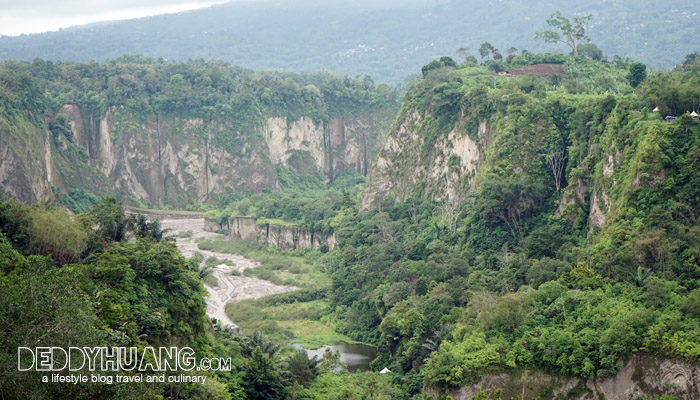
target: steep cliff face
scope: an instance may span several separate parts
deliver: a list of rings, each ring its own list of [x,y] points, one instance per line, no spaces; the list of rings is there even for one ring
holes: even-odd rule
[[[272,162],[276,164],[286,164],[293,150],[309,151],[315,162],[315,165],[319,170],[324,171],[327,165],[326,154],[326,142],[324,127],[316,124],[309,117],[304,117],[297,121],[289,122],[286,118],[277,117],[273,118],[268,118],[263,129],[263,135],[267,144]]]
[[[658,120],[651,122],[632,108],[628,100],[614,97],[583,96],[575,101],[545,94],[527,95],[514,86],[492,89],[493,81],[475,89],[469,78],[456,78],[458,72],[452,72],[454,81],[432,83],[430,75],[409,94],[373,166],[361,203],[361,209],[379,208],[384,198],[402,201],[413,195],[454,204],[463,204],[466,199],[478,199],[484,183],[497,181],[496,190],[486,193],[505,204],[504,213],[514,213],[499,220],[527,218],[528,213],[514,208],[557,210],[553,214],[587,226],[590,231],[603,229],[635,193],[664,181],[669,174],[668,163],[657,155],[663,153],[674,128],[671,124],[660,125]],[[534,187],[539,195],[526,195],[518,187]],[[451,83],[455,88],[462,86],[463,95],[456,95],[446,89]],[[547,197],[556,201],[555,208],[545,204]],[[514,195],[509,205],[507,191]]]
[[[4,63],[0,65],[0,129],[3,158],[0,162],[0,190],[28,202],[48,199],[60,192],[89,203],[94,197],[85,192],[100,195],[115,194],[127,203],[157,206],[166,205],[177,207],[213,201],[222,194],[244,191],[276,190],[310,175],[316,183],[323,173],[329,183],[349,168],[366,175],[398,109],[397,91],[384,84],[375,85],[372,80],[337,76],[331,73],[302,74],[252,71],[215,61],[178,63],[135,56],[125,56],[108,63]],[[277,171],[285,177],[281,182]]]
[[[259,231],[256,218],[237,217],[229,221],[229,225],[230,235],[231,239],[236,241],[245,240],[257,240]]]
[[[54,164],[51,150],[52,144],[48,133],[27,122],[14,124],[0,117],[0,191],[26,202],[32,202],[49,199],[52,194],[51,187],[57,180],[57,173]]]
[[[309,248],[316,249],[326,245],[329,250],[334,249],[337,243],[334,234],[326,235],[297,228],[293,226],[286,226],[271,224],[259,224],[257,218],[245,217],[235,217],[228,221],[228,226],[221,226],[215,220],[205,219],[205,229],[211,231],[224,230],[228,229],[230,238],[235,241],[244,240],[257,240],[267,245],[281,250],[304,249]]]
[[[105,176],[111,188],[134,197],[140,201],[155,205],[168,204],[182,206],[194,200],[207,201],[215,196],[229,191],[244,190],[259,191],[265,188],[279,189],[279,185],[274,167],[267,155],[264,141],[255,136],[248,137],[238,146],[231,146],[225,140],[231,137],[235,140],[238,134],[224,123],[216,121],[206,122],[199,118],[192,119],[182,118],[175,115],[160,115],[148,114],[141,120],[132,113],[116,107],[109,109],[99,121],[86,121],[80,108],[75,105],[65,105],[60,111],[69,116],[73,135],[73,143],[88,154],[87,165]],[[64,179],[61,186],[74,187],[81,184],[70,179]]]
[[[315,249],[325,246],[330,250],[335,248],[336,243],[334,234],[329,236],[293,227],[266,224],[259,227],[260,241],[281,250],[302,249],[308,248]]]
[[[424,123],[425,116],[415,110],[404,110],[395,123],[395,127],[389,134],[372,170],[367,188],[364,193],[361,204],[361,209],[368,209],[377,206],[381,199],[388,196],[398,200],[404,200],[420,185],[424,193],[438,200],[455,203],[461,201],[466,191],[474,187],[474,180],[480,168],[491,133],[490,125],[485,120],[479,121],[477,138],[471,137],[461,121],[456,122],[453,129],[430,148],[430,152],[425,156],[426,151],[420,150],[426,146],[425,137],[418,133],[418,127]]]
[[[367,175],[387,133],[391,117],[382,113],[375,113],[361,118],[354,117],[342,118],[331,118],[328,123],[321,122],[317,123],[305,116],[295,122],[281,117],[268,118],[262,132],[269,150],[269,157],[274,164],[282,164],[295,168],[287,162],[295,151],[304,151],[309,153],[314,161],[316,168],[326,176],[327,181],[332,181],[337,173],[351,168],[361,174]]]
[[[545,392],[551,392],[553,398],[564,397],[575,400],[594,400],[602,398],[609,400],[624,400],[642,398],[651,398],[661,395],[674,395],[677,400],[692,400],[700,398],[700,367],[680,361],[663,359],[642,355],[636,355],[625,362],[622,369],[613,377],[589,379],[566,378],[535,371],[527,371],[520,373],[489,375],[483,376],[479,382],[451,393],[452,398],[456,400],[468,400],[477,395],[479,389],[503,389],[502,398],[534,398]]]
[[[72,135],[70,139],[60,136],[53,140],[50,133],[35,125],[28,125],[32,132],[11,134],[9,126],[0,127],[4,129],[0,175],[4,192],[27,202],[46,200],[52,196],[52,186],[65,192],[73,188],[83,188],[96,193],[119,192],[126,201],[138,201],[155,206],[168,205],[182,207],[195,201],[207,202],[224,193],[239,191],[260,191],[265,188],[281,189],[275,166],[279,164],[295,168],[289,161],[290,156],[299,151],[309,152],[314,168],[324,173],[330,182],[336,172],[352,168],[366,174],[388,128],[389,120],[384,112],[346,120],[334,118],[328,123],[317,123],[306,117],[294,121],[272,117],[257,131],[243,135],[224,121],[205,121],[200,118],[186,118],[171,114],[138,114],[114,106],[98,119],[75,104],[66,104],[56,113],[67,116]]]

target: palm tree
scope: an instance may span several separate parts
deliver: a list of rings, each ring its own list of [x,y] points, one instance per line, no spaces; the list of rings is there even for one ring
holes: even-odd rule
[[[630,275],[632,283],[634,283],[638,287],[643,287],[648,279],[651,275],[651,269],[642,268],[640,265],[637,269],[636,274],[629,272],[627,273]]]
[[[280,348],[280,345],[275,344],[265,339],[263,334],[259,331],[255,331],[252,335],[243,334],[236,337],[235,339],[241,346],[243,352],[248,355],[252,354],[256,347],[259,347],[263,353],[273,358]]]

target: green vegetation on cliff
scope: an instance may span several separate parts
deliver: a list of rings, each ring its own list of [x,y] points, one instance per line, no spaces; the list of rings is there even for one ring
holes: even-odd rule
[[[700,239],[698,177],[700,142],[700,122],[688,116],[700,99],[696,58],[692,57],[677,71],[650,74],[635,90],[629,85],[627,66],[578,58],[566,58],[565,75],[500,77],[475,64],[437,66],[413,84],[380,158],[383,166],[373,171],[364,195],[374,199],[369,210],[340,212],[334,220],[339,247],[332,254],[333,291],[330,296],[340,331],[355,339],[379,344],[380,356],[372,365],[398,372],[405,389],[414,394],[424,385],[442,392],[475,382],[482,373],[521,369],[538,369],[566,376],[603,377],[615,374],[630,355],[639,351],[700,362],[700,322],[696,311],[700,281]],[[478,171],[472,176],[460,166],[451,141],[465,136],[478,143]],[[438,158],[455,169],[436,182],[426,176]],[[393,140],[407,140],[398,148]]]
[[[286,187],[280,192],[272,192],[268,191],[256,194],[250,193],[223,197],[219,200],[218,209],[207,212],[207,217],[215,220],[222,226],[228,226],[234,217],[256,217],[258,225],[295,226],[312,232],[330,235],[334,230],[334,218],[342,209],[355,206],[355,202],[359,195],[365,178],[353,170],[338,174],[336,181],[331,184],[327,185],[315,177],[310,177],[314,183],[313,189],[307,188],[305,184]],[[292,171],[287,171],[288,176],[295,176],[294,181],[309,182],[309,177],[302,177]]]
[[[394,101],[396,94],[388,85],[375,85],[370,77],[358,78],[343,77],[327,72],[297,74],[279,71],[256,72],[219,61],[207,61],[197,60],[184,63],[152,59],[141,56],[123,56],[109,62],[99,63],[52,62],[36,59],[31,63],[5,62],[2,68],[27,80],[30,88],[38,91],[37,95],[25,96],[19,93],[20,98],[32,98],[40,111],[42,102],[55,112],[65,104],[81,104],[99,116],[112,106],[124,107],[143,116],[147,113],[177,113],[186,118],[225,119],[233,121],[236,130],[244,131],[261,126],[267,116],[287,117],[292,122],[306,115],[319,123],[335,116],[348,116],[381,103]],[[46,93],[45,100],[40,94]]]
[[[220,395],[241,385],[236,372],[204,373],[210,380],[209,384],[198,388],[180,384],[104,385],[42,384],[42,373],[35,370],[24,372],[16,370],[18,346],[64,346],[121,346],[142,348],[146,346],[191,346],[199,357],[232,357],[237,365],[243,361],[236,345],[226,344],[212,335],[213,331],[205,315],[204,290],[195,265],[182,257],[172,243],[163,240],[158,224],[125,216],[120,204],[107,198],[95,206],[91,211],[71,219],[64,209],[53,209],[42,206],[28,207],[12,201],[0,201],[0,293],[3,305],[0,312],[4,344],[0,357],[1,365],[0,393],[7,398],[156,398],[169,391],[190,398],[232,398]],[[123,240],[127,232],[136,238],[131,241]]]
[[[275,219],[334,234],[339,244],[314,265],[331,273],[333,287],[295,305],[295,310],[316,312],[315,318],[354,340],[378,345],[379,357],[371,364],[376,371],[388,366],[406,397],[421,395],[426,388],[443,393],[477,381],[486,372],[537,370],[567,377],[602,378],[617,374],[625,360],[638,352],[700,363],[700,302],[700,239],[698,176],[700,144],[700,122],[689,116],[700,98],[696,57],[692,56],[675,72],[651,73],[633,89],[629,62],[603,63],[583,57],[562,59],[565,74],[538,76],[498,76],[486,66],[452,63],[445,59],[424,67],[424,78],[414,81],[380,157],[381,165],[373,170],[363,195],[373,199],[368,208],[360,197],[304,187],[235,198],[217,213],[217,219],[242,215]],[[476,170],[465,169],[454,143],[466,137],[477,144]],[[276,313],[279,307],[263,302],[243,306],[246,323],[256,326],[250,312]],[[438,180],[429,174],[437,159],[447,170]],[[529,66],[522,55],[511,60],[518,69]],[[286,328],[301,330],[296,322],[281,321]],[[526,55],[534,61],[553,58],[546,55]],[[279,325],[268,332],[279,336]]]
[[[397,91],[385,84],[375,85],[370,77],[343,77],[330,73],[297,74],[282,72],[256,72],[217,61],[179,63],[136,56],[123,56],[116,60],[103,63],[52,62],[36,59],[31,63],[8,61],[0,65],[0,144],[11,151],[0,162],[1,187],[13,196],[28,202],[47,200],[56,192],[75,211],[84,211],[90,204],[89,195],[115,195],[135,205],[184,207],[198,207],[201,202],[214,202],[218,196],[237,191],[259,192],[266,188],[277,189],[282,185],[299,185],[289,171],[310,177],[306,184],[316,185],[349,168],[365,174],[398,107]]]

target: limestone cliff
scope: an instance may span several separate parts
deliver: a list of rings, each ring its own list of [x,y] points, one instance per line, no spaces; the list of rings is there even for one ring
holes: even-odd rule
[[[653,398],[660,395],[674,395],[677,400],[694,400],[700,398],[700,367],[676,360],[662,359],[645,355],[636,355],[625,362],[622,369],[613,377],[589,379],[568,378],[535,371],[527,371],[520,373],[505,373],[494,375],[485,375],[476,383],[453,392],[450,396],[456,400],[469,400],[478,393],[478,389],[503,389],[502,398],[534,398],[546,392],[550,392],[553,398],[565,398],[575,400],[624,400],[642,398]]]
[[[316,249],[325,246],[329,249],[334,249],[336,245],[335,235],[325,235],[321,233],[312,232],[293,226],[287,226],[265,223],[260,223],[256,218],[246,217],[235,217],[223,225],[219,225],[215,220],[205,219],[205,229],[211,231],[227,231],[230,239],[235,241],[242,240],[257,240],[264,244],[283,250],[300,249],[311,248]]]
[[[388,136],[373,168],[367,188],[364,193],[361,204],[361,209],[368,209],[376,206],[381,199],[388,196],[403,201],[420,185],[425,185],[422,192],[438,200],[453,202],[460,202],[466,190],[473,188],[475,178],[480,168],[489,138],[491,134],[489,125],[485,120],[479,122],[477,135],[473,138],[461,123],[456,123],[451,131],[432,146],[429,154],[426,158],[420,150],[426,145],[425,137],[417,133],[417,129],[424,121],[424,115],[415,110],[402,112]]]
[[[372,161],[381,147],[383,141],[389,126],[389,120],[383,113],[376,113],[365,118],[331,118],[328,123],[316,123],[310,118],[304,117],[294,122],[281,117],[268,118],[262,132],[269,150],[269,157],[274,164],[284,164],[294,168],[286,163],[295,151],[304,151],[309,152],[316,166],[326,177],[327,181],[332,181],[337,173],[345,170],[352,169],[363,175],[367,175],[372,165]]]
[[[294,169],[299,167],[287,162],[295,151],[305,151],[310,155],[314,168],[324,173],[328,181],[332,181],[337,172],[352,168],[365,175],[388,130],[389,120],[384,112],[344,119],[332,118],[327,123],[314,121],[307,117],[291,122],[285,118],[271,117],[256,131],[242,134],[226,121],[189,118],[173,114],[137,113],[121,107],[111,107],[99,118],[75,104],[66,104],[55,114],[68,116],[70,138],[58,135],[55,139],[38,124],[30,125],[32,133],[12,134],[9,126],[0,125],[2,143],[0,165],[1,188],[9,194],[27,202],[46,200],[52,197],[52,188],[66,192],[73,188],[83,188],[95,193],[115,193],[129,203],[139,202],[154,206],[171,205],[179,208],[197,201],[207,202],[224,193],[239,191],[260,191],[265,188],[281,189],[275,165],[284,165]]]
[[[155,205],[168,204],[182,206],[193,200],[206,201],[227,191],[242,190],[258,191],[266,187],[277,189],[279,185],[274,167],[266,155],[264,142],[256,137],[247,138],[240,148],[228,146],[221,142],[222,137],[238,135],[226,123],[217,121],[206,122],[199,118],[193,119],[182,118],[175,115],[148,115],[141,121],[132,113],[115,107],[109,109],[98,122],[86,122],[81,109],[75,105],[66,105],[60,110],[70,116],[74,142],[88,154],[87,164],[102,173],[107,179],[112,189],[131,195],[140,201]],[[69,187],[79,184],[68,180],[64,184]]]
[[[646,129],[643,121],[635,121],[627,127],[630,103],[612,97],[590,98],[579,111],[570,105],[566,113],[556,115],[564,108],[559,99],[533,96],[525,98],[522,93],[511,93],[511,89],[494,89],[490,96],[484,95],[486,88],[445,100],[435,93],[445,88],[445,83],[430,82],[426,79],[421,87],[410,93],[388,135],[372,169],[361,202],[361,210],[380,208],[383,199],[404,200],[413,195],[458,205],[466,200],[479,198],[480,185],[495,176],[502,182],[514,182],[536,188],[539,193],[557,199],[555,217],[566,217],[572,224],[584,222],[590,231],[603,229],[633,192],[645,187],[650,188],[665,180],[669,173],[663,160],[658,158],[656,150],[665,139],[665,129]],[[639,142],[630,140],[630,131],[643,130]],[[451,102],[449,109],[436,109],[435,101],[444,108],[447,101]]]
[[[51,139],[48,133],[30,124],[22,124],[17,128],[13,129],[7,120],[0,118],[0,192],[27,202],[32,202],[49,199],[52,195],[51,186],[57,182],[57,173],[51,151],[52,146]]]

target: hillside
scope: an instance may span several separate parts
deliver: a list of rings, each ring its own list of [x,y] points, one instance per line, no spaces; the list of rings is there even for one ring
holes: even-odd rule
[[[0,398],[295,399],[326,400],[354,399],[445,400],[449,399],[694,400],[700,398],[700,117],[700,54],[686,47],[673,70],[657,72],[630,60],[519,51],[502,60],[456,62],[445,55],[416,68],[402,100],[395,89],[368,76],[342,77],[330,72],[253,71],[221,61],[173,61],[125,55],[108,62],[4,61],[0,68],[0,320],[5,346],[0,346]],[[21,363],[19,347],[78,346],[189,347],[201,368],[160,373],[203,382],[153,381],[140,384],[47,384],[48,373]],[[328,345],[351,344],[368,350],[363,372],[352,372]],[[164,224],[125,211],[121,202],[142,207],[198,209],[160,214],[174,218]],[[457,2],[415,3],[409,9],[451,10],[450,22],[485,16],[458,12],[464,5]],[[104,379],[158,377],[158,368],[110,371],[101,360]],[[500,1],[496,13],[523,11],[521,3]],[[200,361],[214,357],[230,360],[218,371]],[[606,1],[598,9],[620,10],[627,2]],[[320,360],[300,349],[326,347]],[[294,21],[317,17],[321,28],[324,15],[306,12]],[[644,1],[626,16],[646,14]],[[357,13],[379,9],[364,3]],[[64,376],[88,373],[80,368]]]
[[[404,372],[407,387],[420,377],[427,390],[466,399],[478,393],[476,387],[505,389],[504,398],[542,392],[619,398],[623,391],[640,397],[667,394],[691,400],[697,391],[698,340],[699,243],[698,238],[700,121],[689,116],[700,97],[697,58],[689,57],[682,71],[651,74],[636,90],[627,83],[626,67],[568,58],[564,75],[511,77],[497,76],[475,63],[424,70],[425,76],[411,87],[372,172],[361,202],[363,211],[335,222],[338,243],[335,263],[333,303],[345,335],[378,342],[381,353],[374,366]],[[679,373],[682,390],[651,376],[638,380],[662,361],[624,361],[650,353],[662,357],[686,359],[690,364],[664,364]],[[551,376],[578,378],[573,381]]]
[[[469,47],[475,55],[481,43],[488,41],[505,53],[508,47],[532,51],[570,51],[566,47],[534,41],[534,32],[546,29],[545,21],[555,9],[567,15],[594,14],[587,32],[593,42],[607,55],[617,55],[641,61],[653,69],[670,68],[687,53],[700,50],[697,40],[700,12],[697,2],[689,0],[673,0],[662,5],[649,1],[617,0],[572,3],[564,0],[552,0],[534,3],[523,0],[495,1],[490,2],[434,0],[363,2],[314,1],[276,2],[271,1],[236,2],[196,11],[131,20],[103,23],[65,29],[57,32],[0,38],[0,58],[31,61],[37,57],[48,60],[99,61],[114,59],[124,54],[136,54],[176,61],[219,59],[248,68],[305,71],[327,70],[342,74],[369,74],[379,82],[399,83],[432,59],[445,55],[455,56],[458,48]]]
[[[257,73],[218,62],[173,63],[139,57],[125,57],[109,63],[53,63],[36,60],[32,64],[9,62],[0,65],[0,143],[4,152],[0,162],[0,189],[25,202],[46,201],[61,193],[81,201],[97,195],[115,194],[132,204],[184,207],[203,202],[215,202],[217,198],[237,192],[282,188],[279,174],[307,177],[331,183],[338,174],[350,170],[366,176],[398,106],[395,90],[385,85],[375,86],[371,79],[344,78],[328,73],[305,74]]]
[[[626,398],[695,399],[700,393],[697,375],[700,370],[700,241],[698,171],[700,167],[700,121],[689,115],[700,99],[700,59],[690,54],[677,71],[651,73],[639,82],[631,76],[634,64],[596,62],[587,58],[532,54],[516,57],[506,70],[529,68],[527,62],[561,58],[561,68],[531,68],[565,73],[543,77],[498,75],[482,64],[456,64],[447,58],[423,67],[423,77],[413,82],[372,169],[365,188],[288,188],[279,193],[263,193],[232,199],[208,215],[218,223],[275,225],[334,237],[334,245],[280,253],[304,258],[314,265],[309,270],[329,274],[332,286],[299,300],[298,307],[319,310],[307,323],[377,347],[378,355],[370,365],[375,372],[388,368],[401,392],[389,398],[438,398],[473,399],[481,389],[503,389],[502,398],[622,399]],[[261,322],[256,315],[273,315],[279,301],[273,297],[258,303],[245,304],[243,312],[232,306],[229,315],[285,341],[286,326],[298,331],[300,323],[291,324],[281,315]],[[255,275],[283,282],[301,268],[275,262]],[[311,398],[334,398],[322,381],[296,393]],[[206,248],[247,248],[232,226],[230,242],[208,243]]]

